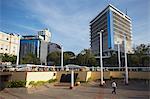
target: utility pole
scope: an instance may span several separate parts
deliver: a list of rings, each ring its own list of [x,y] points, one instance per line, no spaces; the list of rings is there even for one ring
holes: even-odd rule
[[[63,65],[63,45],[61,45],[61,70],[64,70]]]
[[[126,45],[126,35],[124,35],[124,47],[125,59],[125,84],[129,85],[128,84],[128,69],[127,62],[127,58]]]
[[[16,66],[20,65],[19,64],[19,59],[20,47],[20,38],[21,38],[19,34],[18,39],[18,44],[17,53],[17,57]]]
[[[119,41],[117,41],[118,49],[118,58],[119,70],[119,72],[121,67],[120,54],[120,45]]]

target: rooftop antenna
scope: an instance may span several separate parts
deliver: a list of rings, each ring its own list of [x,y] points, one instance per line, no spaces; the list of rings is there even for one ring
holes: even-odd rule
[[[126,7],[125,13],[127,16],[127,9]]]

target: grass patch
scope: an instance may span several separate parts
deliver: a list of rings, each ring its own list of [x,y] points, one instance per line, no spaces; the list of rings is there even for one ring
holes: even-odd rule
[[[33,87],[39,86],[43,85],[47,83],[52,83],[57,81],[57,79],[51,79],[47,81],[33,81],[29,82],[29,86],[30,85]]]

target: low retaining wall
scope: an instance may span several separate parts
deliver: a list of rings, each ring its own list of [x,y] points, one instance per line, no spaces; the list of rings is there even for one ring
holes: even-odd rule
[[[1,75],[3,75],[7,73],[11,74],[10,79],[9,77],[8,81],[11,80],[23,80],[27,81],[26,86],[27,87],[28,87],[30,82],[33,81],[46,81],[52,79],[58,79],[56,80],[60,81],[61,75],[64,74],[70,74],[70,71],[66,72],[68,71],[60,71],[58,72],[52,71],[48,72],[1,72]],[[77,71],[74,73],[78,73],[77,81],[88,81],[89,79],[94,80],[100,79],[100,71]],[[134,71],[130,72],[129,70],[129,79],[149,79],[150,81],[150,73],[148,72],[132,72]],[[125,72],[121,71],[107,71],[109,72],[104,72],[104,79],[110,79],[111,77],[114,78],[124,78],[125,76]]]
[[[29,83],[32,81],[47,81],[51,79],[56,79],[56,72],[27,72],[26,77],[26,82],[27,80],[26,87],[28,87]]]
[[[150,79],[150,72],[129,72],[129,78],[132,79]]]
[[[89,71],[90,72],[86,71],[75,71],[77,72],[74,72],[78,74],[77,79],[79,81],[87,81],[91,76],[91,72]],[[71,74],[71,72],[69,71],[61,71],[57,72],[57,74],[56,78],[59,82],[60,81],[62,74]]]
[[[26,86],[27,87],[28,87],[30,82],[33,81],[47,81],[51,79],[56,79],[57,72],[49,71],[51,72],[2,72],[3,74],[10,73],[11,73],[11,77],[10,78],[9,77],[10,81],[14,81],[19,80],[27,81]]]
[[[125,72],[121,71],[110,71],[110,78],[124,78],[125,76]]]
[[[91,72],[91,78],[92,80],[96,80],[101,78],[101,72],[99,71],[95,71]],[[104,72],[104,76],[103,74],[104,78],[105,79],[110,79],[110,72]]]

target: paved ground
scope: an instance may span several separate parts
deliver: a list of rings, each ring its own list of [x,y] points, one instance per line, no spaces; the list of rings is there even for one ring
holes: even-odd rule
[[[73,90],[69,89],[69,86],[57,86],[47,85],[35,88],[25,89],[27,88],[10,88],[4,89],[4,90],[0,92],[0,99],[150,99],[149,87],[147,87],[147,88],[142,85],[143,83],[139,81],[139,82],[139,87],[133,88],[132,87],[138,85],[136,81],[135,83],[127,86],[122,85],[118,83],[118,85],[117,94],[111,94],[112,89],[107,85],[108,86],[104,88],[100,87],[98,83],[96,82],[91,82],[87,84],[82,84],[81,86],[75,87]],[[110,82],[106,82],[107,84]]]

